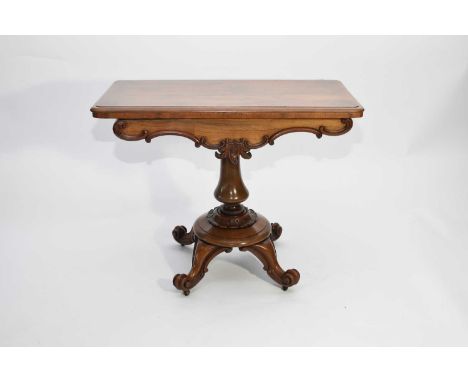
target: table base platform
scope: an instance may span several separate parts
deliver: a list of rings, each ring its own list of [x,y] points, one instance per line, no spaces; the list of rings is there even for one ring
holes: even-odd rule
[[[353,118],[362,118],[364,109],[339,81],[328,80],[208,80],[157,80],[153,81],[116,81],[91,109],[94,117],[115,119],[113,130],[116,136],[127,141],[145,141],[149,143],[156,138],[169,135],[190,139],[196,146],[215,151],[215,157],[220,160],[220,174],[214,197],[221,204],[198,218],[189,232],[185,226],[176,226],[172,232],[175,240],[182,245],[194,245],[191,270],[186,274],[176,274],[173,280],[173,285],[187,296],[208,270],[209,263],[218,255],[224,252],[231,252],[233,248],[249,252],[259,259],[268,275],[285,290],[298,283],[301,274],[295,269],[284,270],[279,264],[274,243],[281,235],[282,229],[278,223],[271,224],[267,219],[243,204],[248,199],[249,193],[241,177],[240,161],[252,158],[251,151],[275,144],[277,139],[291,133],[308,133],[320,138],[324,136],[340,136],[350,131],[353,126]],[[273,185],[266,190],[271,195],[277,191]],[[304,178],[312,176],[309,172],[297,174]]]
[[[250,226],[240,228],[226,227],[220,227],[212,224],[210,220],[214,212],[222,210],[221,206],[199,217],[194,224],[192,229],[188,232],[185,226],[176,226],[172,233],[175,240],[182,246],[194,244],[191,271],[187,274],[178,274],[174,276],[173,283],[176,288],[182,291],[185,296],[190,295],[190,289],[199,283],[207,271],[209,263],[219,254],[225,252],[231,252],[233,248],[237,248],[241,251],[246,251],[250,252],[259,259],[268,275],[286,291],[289,287],[298,283],[301,274],[295,269],[291,269],[284,271],[278,262],[275,247],[273,242],[281,236],[282,230],[281,226],[277,223],[270,224],[267,219],[251,210],[256,219]],[[225,219],[234,223],[239,220],[231,215],[224,215]],[[222,212],[217,213],[222,216]]]

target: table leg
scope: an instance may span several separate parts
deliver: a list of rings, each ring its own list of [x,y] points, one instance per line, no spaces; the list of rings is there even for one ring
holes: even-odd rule
[[[278,240],[282,233],[282,227],[277,223],[271,223],[271,231],[270,238],[273,242],[274,241]]]
[[[264,241],[250,246],[238,248],[242,251],[248,251],[255,255],[262,263],[265,270],[271,278],[282,286],[282,289],[286,291],[290,286],[297,284],[300,278],[299,272],[295,269],[291,269],[284,271],[278,263],[276,252],[272,239],[269,238]]]
[[[200,240],[196,239],[192,259],[192,268],[188,274],[178,274],[173,277],[173,285],[178,289],[183,291],[184,295],[188,296],[190,293],[190,289],[194,287],[204,276],[207,271],[208,273],[208,265],[214,257],[223,252],[230,252],[233,248],[226,248],[213,245],[204,242]]]
[[[193,244],[195,241],[195,237],[193,233],[193,229],[190,230],[190,232],[187,232],[187,228],[185,226],[181,225],[182,226],[177,226],[173,229],[172,233],[173,237],[177,242],[183,246]]]
[[[274,243],[282,234],[282,227],[277,223],[270,224],[266,218],[243,205],[249,194],[241,176],[240,165],[240,157],[247,159],[251,157],[248,146],[245,141],[226,140],[219,145],[219,152],[215,156],[221,160],[221,169],[219,181],[214,193],[216,199],[222,204],[199,217],[189,232],[185,226],[176,226],[172,233],[175,240],[182,245],[188,245],[195,243],[192,260],[192,268],[188,274],[179,274],[174,277],[173,282],[174,286],[188,296],[191,290],[203,277],[208,270],[207,266],[212,259],[222,252],[229,252],[236,246],[242,251],[248,251],[255,255],[262,263],[269,276],[285,290],[289,287],[298,283],[300,276],[298,271],[294,269],[284,271],[278,263]]]

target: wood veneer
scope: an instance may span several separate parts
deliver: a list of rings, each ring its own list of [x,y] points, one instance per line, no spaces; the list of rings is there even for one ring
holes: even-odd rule
[[[167,119],[234,118],[238,119],[273,118],[288,119],[305,118],[354,118],[363,116],[363,108],[339,81],[331,80],[223,80],[170,81],[166,80],[146,81],[116,81],[91,109],[94,117],[120,119]]]
[[[249,193],[241,177],[240,160],[252,158],[251,150],[270,144],[283,135],[295,132],[309,132],[320,138],[324,135],[335,136],[347,133],[353,126],[353,118],[361,117],[364,110],[339,81],[316,80],[284,81],[116,81],[91,109],[94,117],[116,119],[113,129],[116,136],[127,141],[144,140],[149,143],[158,136],[174,135],[190,139],[196,146],[216,150],[215,155],[220,161],[220,176],[214,195],[221,204],[198,218],[190,231],[184,226],[176,226],[172,232],[173,238],[181,245],[195,244],[192,257],[192,268],[188,274],[177,274],[173,280],[173,285],[187,296],[208,270],[208,264],[218,255],[224,252],[231,252],[234,247],[250,252],[259,259],[268,275],[285,290],[299,282],[300,274],[296,269],[284,270],[278,263],[274,242],[282,235],[282,227],[277,223],[270,224],[266,218],[242,204],[248,197]]]

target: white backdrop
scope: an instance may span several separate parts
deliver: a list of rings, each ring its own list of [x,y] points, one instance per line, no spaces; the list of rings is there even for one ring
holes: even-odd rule
[[[468,37],[1,37],[0,42],[0,117],[2,122],[0,148],[0,346],[93,345],[468,345],[468,156],[466,146],[468,142]],[[274,144],[253,152],[253,159],[242,162],[244,179],[252,195],[246,204],[283,226],[283,235],[276,244],[281,265],[301,271],[300,284],[284,292],[271,283],[254,256],[236,251],[216,257],[203,281],[186,298],[172,286],[172,275],[189,271],[191,250],[175,244],[170,231],[177,224],[190,225],[196,217],[217,204],[212,195],[217,182],[219,164],[210,150],[193,148],[193,142],[175,137],[156,138],[152,143],[119,141],[112,133],[112,120],[93,120],[89,108],[115,79],[340,79],[366,109],[364,119],[356,119],[353,129],[345,136],[316,138],[310,134],[288,134]]]

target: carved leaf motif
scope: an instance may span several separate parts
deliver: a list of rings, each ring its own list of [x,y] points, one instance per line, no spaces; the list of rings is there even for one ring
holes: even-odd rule
[[[215,156],[219,159],[229,159],[232,164],[237,164],[240,156],[245,159],[250,159],[252,155],[250,152],[251,147],[246,139],[242,139],[238,140],[226,139],[221,141],[218,148],[218,152],[215,153]]]

